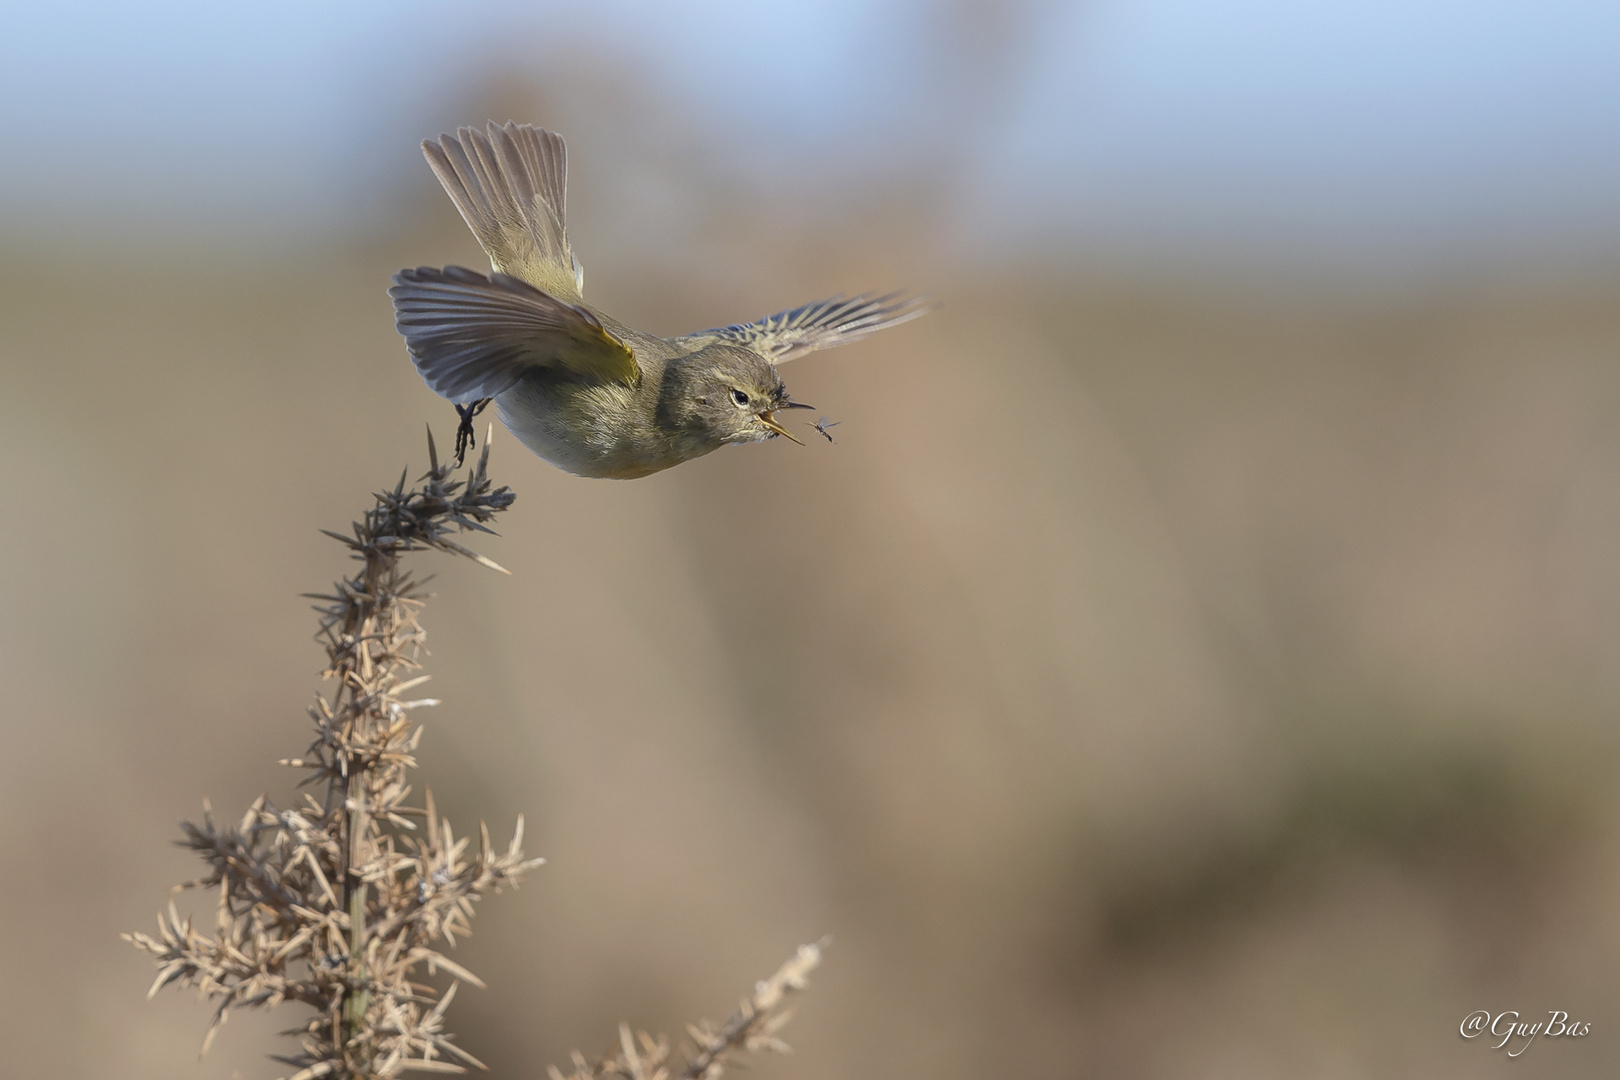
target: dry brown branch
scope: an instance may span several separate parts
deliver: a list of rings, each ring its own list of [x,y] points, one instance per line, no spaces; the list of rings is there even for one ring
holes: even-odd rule
[[[439,463],[429,434],[430,470],[408,491],[404,474],[345,535],[332,533],[362,566],[318,599],[319,634],[329,660],[322,676],[336,685],[310,708],[315,736],[303,756],[283,763],[307,771],[299,786],[320,786],[324,795],[281,810],[261,796],[235,824],[219,824],[206,804],[201,824],[184,823],[181,844],[200,855],[208,871],[189,885],[218,891],[216,915],[210,931],[201,931],[171,903],[158,920],[158,933],[125,936],[153,957],[160,969],[149,994],[172,982],[194,987],[216,1005],[203,1049],[234,1009],[300,1001],[316,1013],[297,1030],[301,1052],[275,1059],[295,1068],[293,1079],[392,1077],[403,1071],[461,1072],[482,1064],[454,1044],[442,1021],[460,981],[483,984],[440,951],[468,933],[476,899],[517,881],[542,860],[524,858],[520,817],[509,845],[497,850],[481,824],[476,845],[454,833],[427,793],[422,808],[405,804],[422,728],[410,719],[414,710],[437,702],[403,697],[427,678],[417,674],[425,634],[417,618],[424,599],[419,582],[400,566],[400,555],[423,547],[449,552],[501,569],[452,539],[463,530],[490,532],[487,523],[514,501],[508,488],[493,488],[487,476],[488,447],[463,479],[453,479],[454,466]],[[455,980],[442,997],[412,975],[446,970]]]
[[[493,489],[487,477],[488,445],[465,479],[452,479],[454,465],[440,465],[429,434],[430,471],[409,491],[404,474],[346,534],[332,533],[362,566],[318,599],[319,633],[329,659],[323,677],[336,685],[309,709],[315,736],[302,756],[281,762],[306,772],[299,786],[319,786],[322,799],[305,794],[297,808],[279,809],[261,795],[235,823],[218,823],[206,801],[201,823],[183,823],[181,845],[195,852],[207,866],[203,877],[176,888],[203,888],[218,893],[213,926],[202,931],[172,903],[158,918],[158,933],[124,935],[159,966],[148,997],[172,982],[192,987],[215,1004],[203,1051],[234,1009],[300,1002],[314,1013],[290,1034],[300,1039],[299,1053],[274,1058],[296,1070],[289,1080],[387,1078],[405,1071],[460,1073],[484,1065],[453,1042],[443,1019],[460,983],[484,984],[441,951],[469,933],[476,899],[511,884],[544,860],[524,858],[521,816],[508,846],[497,850],[481,822],[476,842],[456,835],[427,791],[420,807],[407,805],[408,777],[424,729],[409,718],[436,699],[403,697],[428,679],[418,673],[423,644],[421,584],[399,565],[402,553],[426,547],[461,555],[506,572],[451,538],[464,530],[490,532],[487,523],[514,500],[508,488]],[[683,1080],[717,1080],[738,1051],[788,1050],[775,1034],[789,1017],[782,1005],[820,960],[820,945],[807,945],[753,992],[724,1024],[689,1027],[695,1052],[676,1075]],[[621,1026],[618,1050],[594,1066],[576,1052],[569,1079],[553,1068],[553,1080],[670,1080],[670,1044]],[[447,972],[454,980],[443,994],[413,979],[419,969]]]
[[[694,1053],[676,1075],[681,1080],[719,1080],[737,1051],[791,1053],[791,1048],[776,1035],[792,1014],[784,1008],[788,996],[806,987],[809,973],[819,964],[824,943],[804,945],[770,977],[757,983],[753,993],[741,1002],[736,1012],[718,1029],[706,1021],[688,1027],[688,1034],[694,1045]],[[565,1074],[552,1065],[547,1072],[551,1080],[670,1080],[670,1047],[667,1039],[640,1032],[633,1037],[628,1025],[620,1024],[618,1049],[593,1064],[576,1050],[572,1056],[573,1072]]]

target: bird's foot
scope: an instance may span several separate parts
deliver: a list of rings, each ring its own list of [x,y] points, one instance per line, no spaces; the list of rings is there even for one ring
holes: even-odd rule
[[[467,450],[475,447],[476,443],[473,421],[484,409],[492,399],[484,397],[466,405],[455,405],[460,420],[456,434],[455,451],[456,455],[455,462],[457,468],[462,467]]]

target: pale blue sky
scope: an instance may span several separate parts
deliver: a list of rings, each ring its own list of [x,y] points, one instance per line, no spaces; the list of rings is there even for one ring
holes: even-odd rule
[[[492,55],[538,68],[576,51],[615,50],[635,62],[666,106],[689,112],[706,128],[731,131],[765,173],[810,160],[859,171],[864,157],[960,151],[953,206],[964,225],[1058,245],[1082,238],[1129,245],[1304,238],[1320,244],[1620,248],[1620,4],[1558,0],[1512,3],[1495,0],[1108,0],[1024,3],[1027,25],[995,51],[996,21],[951,40],[922,1],[680,4],[611,0],[582,4],[393,1],[138,5],[79,1],[7,6],[0,18],[0,218],[162,217],[185,205],[202,220],[245,212],[266,223],[329,221],[360,196],[375,136],[410,144]],[[323,177],[351,176],[352,187],[328,188]]]

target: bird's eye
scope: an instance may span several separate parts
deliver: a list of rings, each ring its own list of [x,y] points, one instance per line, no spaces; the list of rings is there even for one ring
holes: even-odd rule
[[[733,389],[731,392],[732,401],[739,407],[745,407],[749,405],[750,399],[747,393],[739,389]]]

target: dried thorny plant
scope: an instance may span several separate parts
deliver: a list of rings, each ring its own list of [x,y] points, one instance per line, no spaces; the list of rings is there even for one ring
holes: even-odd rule
[[[406,490],[406,475],[354,524],[351,535],[333,534],[361,566],[319,599],[320,633],[329,660],[322,676],[336,684],[310,708],[315,736],[303,756],[284,763],[306,771],[300,787],[316,787],[297,808],[279,809],[261,796],[235,824],[219,824],[205,807],[202,824],[185,823],[182,844],[201,855],[208,872],[189,885],[218,890],[214,934],[202,933],[171,904],[156,936],[130,935],[160,966],[152,992],[173,981],[191,985],[217,1004],[204,1049],[234,1008],[300,1001],[316,1012],[300,1029],[301,1053],[276,1059],[299,1068],[296,1077],[387,1077],[407,1067],[443,1071],[478,1062],[452,1042],[442,1018],[460,980],[478,984],[477,977],[445,957],[440,947],[469,932],[474,900],[519,878],[540,861],[523,858],[521,817],[505,851],[495,849],[482,825],[476,851],[437,814],[430,794],[421,808],[406,805],[421,729],[410,716],[433,699],[402,699],[427,678],[417,674],[423,645],[421,584],[399,561],[404,552],[426,547],[457,553],[501,569],[451,538],[464,530],[490,532],[486,524],[514,501],[508,488],[493,488],[487,474],[487,448],[464,481],[438,462],[430,440],[430,470],[417,487]],[[448,971],[456,981],[441,995],[414,978],[419,968]]]
[[[315,736],[302,756],[281,763],[305,771],[300,787],[317,788],[294,809],[279,809],[261,795],[234,824],[219,824],[205,801],[202,824],[184,823],[180,845],[198,853],[208,868],[202,877],[177,887],[217,890],[217,910],[211,935],[180,915],[173,901],[158,918],[158,934],[130,933],[124,937],[153,957],[160,971],[147,996],[174,982],[216,1003],[203,1051],[233,1010],[298,1002],[314,1010],[308,1021],[286,1033],[300,1038],[300,1053],[273,1058],[298,1070],[290,1080],[386,1078],[407,1070],[458,1073],[482,1065],[444,1030],[444,1015],[461,982],[483,983],[440,951],[468,934],[476,899],[518,881],[543,860],[524,858],[522,816],[505,850],[495,848],[481,822],[476,850],[438,813],[430,791],[419,808],[406,803],[423,728],[410,717],[436,699],[402,699],[421,684],[423,582],[399,565],[402,553],[427,548],[463,555],[500,572],[507,571],[453,539],[463,531],[493,532],[486,524],[515,500],[509,488],[493,488],[487,474],[489,443],[464,479],[453,478],[457,465],[440,462],[429,432],[430,470],[407,491],[407,471],[346,534],[333,533],[361,567],[316,599],[331,691],[310,707]],[[786,1049],[774,1035],[787,1017],[781,1006],[819,960],[819,946],[804,946],[719,1028],[700,1024],[689,1029],[696,1050],[678,1075],[689,1080],[715,1080],[736,1050]],[[619,1052],[593,1066],[576,1052],[572,1077],[668,1080],[669,1044],[642,1034],[639,1049],[623,1027]],[[443,994],[417,979],[422,970],[453,977]]]
[[[725,1024],[717,1028],[705,1021],[687,1028],[695,1049],[676,1076],[683,1080],[718,1080],[737,1050],[791,1052],[776,1034],[792,1015],[784,1007],[788,995],[805,987],[808,973],[818,965],[823,944],[804,945],[770,978],[760,981]],[[633,1037],[628,1025],[620,1024],[618,1048],[593,1064],[576,1051],[572,1057],[573,1071],[565,1075],[553,1065],[548,1070],[550,1080],[670,1080],[669,1041],[641,1032]]]

